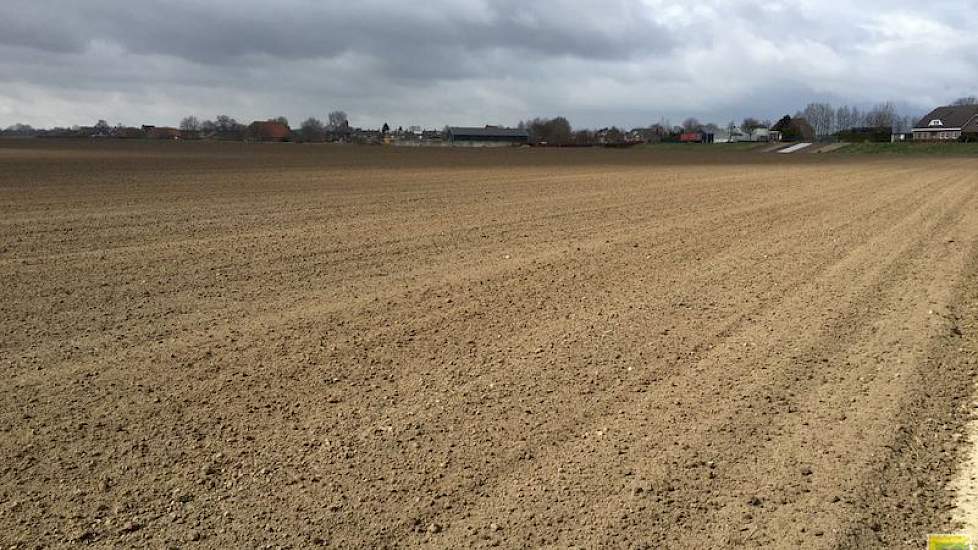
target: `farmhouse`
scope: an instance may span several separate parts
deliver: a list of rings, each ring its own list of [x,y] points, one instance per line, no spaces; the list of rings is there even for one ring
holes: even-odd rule
[[[780,120],[770,129],[772,134],[775,133],[779,134],[781,140],[791,142],[799,141],[808,142],[814,141],[815,137],[815,131],[809,122],[805,118],[785,116]]]
[[[746,142],[751,141],[751,136],[746,132],[737,127],[731,128],[721,128],[714,133],[714,143],[729,143]]]
[[[745,141],[754,142],[768,142],[772,141],[772,133],[770,129],[766,128],[755,128],[748,132],[748,139]]]
[[[933,140],[958,140],[964,134],[978,134],[978,105],[962,105],[960,106],[947,106],[939,107],[921,119],[912,130],[914,140],[928,141]]]
[[[482,147],[499,147],[525,145],[529,143],[529,134],[526,130],[502,128],[493,126],[487,126],[483,128],[449,127],[447,136],[449,143],[455,146]]]

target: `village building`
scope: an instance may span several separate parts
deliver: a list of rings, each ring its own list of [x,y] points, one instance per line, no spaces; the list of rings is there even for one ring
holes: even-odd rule
[[[745,141],[762,143],[772,141],[772,133],[770,129],[766,128],[753,128],[748,134],[748,139]],[[775,135],[774,141],[780,140],[780,136]]]
[[[139,139],[147,137],[145,133],[141,128],[131,127],[124,127],[120,126],[113,129],[112,132],[112,137],[123,139]]]
[[[958,106],[947,106],[939,107],[922,118],[912,129],[913,141],[950,141],[960,139],[963,134],[978,134],[978,105],[962,105]]]
[[[369,145],[377,145],[383,143],[383,132],[380,130],[371,130],[355,129],[344,139],[347,139],[353,143]]]
[[[731,128],[720,128],[714,132],[714,143],[730,143],[747,142],[751,141],[751,136],[738,127],[733,127]]]
[[[811,142],[815,141],[816,134],[814,129],[811,125],[805,118],[786,116],[780,120],[770,129],[772,134],[779,136],[779,139],[771,139],[771,141],[806,142]]]
[[[168,140],[176,140],[181,138],[181,133],[178,129],[170,127],[160,127],[149,125],[143,125],[142,129],[147,139]]]

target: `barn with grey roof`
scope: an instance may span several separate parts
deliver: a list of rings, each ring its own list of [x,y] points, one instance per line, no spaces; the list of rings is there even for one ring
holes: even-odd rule
[[[484,147],[500,147],[525,145],[529,143],[529,133],[522,129],[513,129],[489,126],[483,128],[449,127],[447,136],[449,143],[455,146]]]

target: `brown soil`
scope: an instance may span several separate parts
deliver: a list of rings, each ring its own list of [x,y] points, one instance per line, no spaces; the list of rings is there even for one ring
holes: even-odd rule
[[[925,534],[955,529],[948,485],[967,446],[965,430],[975,378],[978,251],[978,159],[842,159],[816,155],[705,154],[694,152],[555,150],[455,151],[289,145],[11,142],[0,142],[0,518],[0,543],[15,548],[81,545],[112,547],[381,547],[834,548],[921,547]]]

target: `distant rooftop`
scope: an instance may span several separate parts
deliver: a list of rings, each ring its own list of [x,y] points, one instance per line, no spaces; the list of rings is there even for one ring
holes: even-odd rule
[[[471,127],[449,127],[449,133],[456,137],[489,137],[512,138],[529,138],[527,130],[503,128],[490,126],[481,128]]]
[[[944,106],[936,109],[921,119],[914,128],[920,129],[927,128],[940,130],[946,128],[958,128],[962,127],[970,121],[973,117],[978,116],[978,105],[963,105],[959,106]]]

